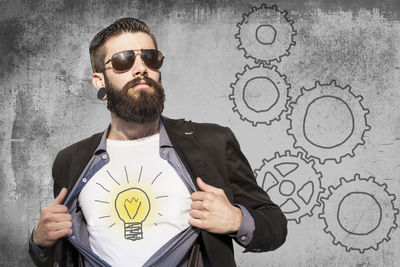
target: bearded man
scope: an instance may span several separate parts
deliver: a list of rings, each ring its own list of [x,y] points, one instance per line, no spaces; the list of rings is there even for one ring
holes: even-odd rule
[[[163,64],[164,56],[157,48],[156,40],[144,22],[133,18],[122,18],[99,32],[92,41],[89,48],[93,72],[93,84],[98,90],[98,98],[106,100],[111,116],[111,123],[107,129],[60,151],[53,164],[54,191],[55,200],[42,209],[39,220],[30,238],[30,253],[33,261],[40,266],[235,266],[232,239],[245,248],[245,252],[259,252],[273,250],[284,244],[287,232],[287,222],[281,211],[257,185],[251,169],[230,129],[217,125],[170,119],[162,116],[165,95],[159,70]]]

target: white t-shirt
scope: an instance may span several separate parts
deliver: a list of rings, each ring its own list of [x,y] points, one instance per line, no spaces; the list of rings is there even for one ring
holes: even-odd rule
[[[131,141],[123,141],[107,140],[107,151],[111,160],[91,178],[81,192],[78,199],[81,208],[86,219],[90,244],[93,251],[107,262],[113,266],[141,266],[160,248],[173,237],[188,227],[189,214],[191,201],[188,189],[171,165],[159,156],[159,134]]]

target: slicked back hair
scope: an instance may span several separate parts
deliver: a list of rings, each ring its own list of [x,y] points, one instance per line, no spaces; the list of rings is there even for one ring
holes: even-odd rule
[[[157,43],[154,35],[150,33],[149,29],[145,23],[137,19],[128,17],[129,18],[122,18],[116,21],[95,35],[90,44],[89,49],[91,64],[93,72],[99,72],[104,69],[105,53],[104,46],[107,40],[123,33],[129,33],[142,32],[148,34],[152,39],[157,50]]]

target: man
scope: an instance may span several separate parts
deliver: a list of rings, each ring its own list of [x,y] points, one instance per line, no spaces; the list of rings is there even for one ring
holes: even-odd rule
[[[30,253],[36,265],[74,266],[235,266],[231,239],[234,239],[249,252],[258,252],[276,249],[286,240],[286,220],[281,211],[257,185],[250,166],[240,150],[237,140],[229,129],[213,124],[201,124],[183,120],[174,120],[161,116],[165,97],[161,82],[160,68],[165,57],[158,51],[155,38],[143,22],[132,18],[124,18],[115,22],[97,34],[90,44],[90,53],[93,72],[93,84],[98,90],[98,98],[107,100],[107,107],[111,113],[111,125],[104,131],[70,146],[59,152],[53,164],[54,192],[55,200],[42,210],[39,220],[30,240]]]

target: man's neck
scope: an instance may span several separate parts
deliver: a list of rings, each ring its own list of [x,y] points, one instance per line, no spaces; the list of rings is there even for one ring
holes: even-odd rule
[[[108,139],[117,140],[132,140],[142,138],[148,136],[153,135],[159,132],[159,118],[156,120],[151,122],[141,123],[132,122],[128,122],[118,117],[113,113],[111,113],[111,128],[108,135]]]

